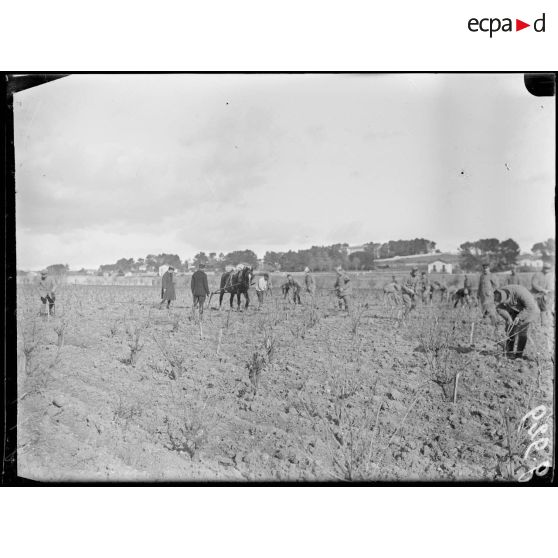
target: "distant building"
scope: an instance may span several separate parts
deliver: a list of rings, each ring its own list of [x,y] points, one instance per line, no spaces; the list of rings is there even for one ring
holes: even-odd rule
[[[453,264],[446,262],[442,260],[437,260],[428,264],[428,273],[446,273],[451,274],[453,270]]]
[[[519,257],[517,264],[520,267],[527,267],[537,269],[541,269],[543,265],[543,260],[540,258],[532,256],[528,254],[524,254]]]
[[[365,248],[364,245],[358,245],[356,246],[349,246],[347,249],[348,255],[349,255],[356,252],[364,251]]]

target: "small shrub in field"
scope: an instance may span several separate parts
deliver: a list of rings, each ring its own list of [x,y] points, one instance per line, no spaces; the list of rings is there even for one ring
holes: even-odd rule
[[[451,324],[444,323],[437,315],[429,320],[425,320],[420,324],[418,336],[425,359],[430,380],[437,384],[441,387],[444,394],[447,397],[446,387],[450,384],[454,383],[456,376],[459,371],[456,349],[457,325],[456,319]]]
[[[248,369],[248,373],[250,382],[253,386],[254,394],[256,394],[259,386],[262,371],[267,367],[267,360],[265,356],[258,351],[257,351],[252,354],[251,358],[246,364],[246,368]]]
[[[355,307],[354,311],[350,314],[351,332],[353,336],[357,335],[360,324],[361,324],[364,313],[368,308],[368,303],[360,304]]]
[[[180,317],[178,313],[176,313],[171,315],[171,321],[172,327],[171,331],[173,332],[177,332],[179,331]]]
[[[109,328],[109,330],[111,337],[113,337],[117,334],[118,330],[118,320],[114,320],[111,324]]]
[[[295,340],[296,339],[304,339],[306,335],[307,331],[307,325],[304,319],[300,322],[294,321],[289,324],[289,329]]]
[[[215,420],[215,413],[211,411],[211,407],[206,402],[202,405],[196,404],[186,407],[183,416],[179,419],[172,419],[167,416],[163,419],[167,427],[168,440],[166,446],[169,449],[181,453],[186,453],[191,459],[206,444],[209,435],[214,426]]]
[[[57,335],[57,345],[60,349],[62,347],[64,343],[64,339],[65,331],[67,327],[67,321],[65,320],[61,320],[58,325],[57,325],[53,328]]]
[[[274,358],[276,349],[276,339],[273,334],[271,330],[265,332],[263,344],[264,349],[266,353],[266,359],[268,364],[271,364]]]
[[[139,353],[142,349],[144,345],[142,341],[142,328],[136,325],[134,326],[128,326],[126,330],[128,346],[130,350],[130,356],[123,360],[123,362],[132,366],[135,366]]]
[[[36,321],[35,317],[32,321],[32,325],[29,332],[21,323],[20,325],[20,329],[22,333],[23,343],[23,352],[28,362],[30,358],[37,345],[36,332]]]
[[[300,399],[302,408],[315,423],[317,418],[322,427],[322,441],[325,451],[329,458],[329,466],[325,471],[331,476],[339,480],[348,481],[370,480],[375,474],[378,449],[377,436],[378,421],[382,405],[375,410],[371,410],[371,404],[356,404],[354,397],[360,388],[360,383],[357,377],[345,376],[345,371],[334,380],[331,387],[327,389],[329,403],[327,411],[322,411],[320,405],[314,402],[309,395],[301,395]]]
[[[170,345],[158,340],[154,337],[153,339],[159,348],[164,358],[170,366],[170,371],[166,368],[155,367],[156,371],[161,371],[171,379],[176,380],[180,378],[187,370],[187,360],[184,354],[181,353],[178,349],[174,348]]]
[[[304,318],[307,327],[310,329],[316,326],[320,321],[321,317],[317,309],[314,305],[311,305],[305,313]]]
[[[130,405],[124,403],[120,396],[118,403],[113,413],[113,422],[121,426],[126,433],[128,429],[129,424],[134,418],[142,416],[142,409],[141,405],[137,403]]]

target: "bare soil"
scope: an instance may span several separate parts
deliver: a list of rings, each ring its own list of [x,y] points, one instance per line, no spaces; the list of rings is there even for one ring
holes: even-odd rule
[[[28,285],[18,287],[18,333],[27,364],[18,372],[18,476],[45,481],[398,481],[513,480],[530,465],[521,459],[529,443],[517,429],[522,416],[535,406],[546,405],[548,417],[553,413],[554,329],[536,325],[528,345],[529,361],[506,359],[496,341],[505,336],[502,324],[496,334],[490,324],[481,322],[479,308],[454,309],[437,301],[431,306],[419,305],[406,321],[400,321],[401,308],[383,303],[379,291],[361,289],[354,294],[351,315],[337,309],[334,295],[324,290],[316,298],[314,309],[307,295],[299,307],[284,301],[278,292],[266,298],[262,311],[255,308],[255,292],[248,311],[228,311],[228,295],[222,310],[206,309],[202,324],[191,314],[191,298],[182,290],[170,311],[159,309],[157,287],[65,286],[58,295],[56,318],[37,316],[40,306]],[[533,463],[553,455],[552,435],[548,446],[530,456]],[[429,340],[435,343],[446,340],[437,357],[424,344]],[[455,373],[460,372],[454,404]]]

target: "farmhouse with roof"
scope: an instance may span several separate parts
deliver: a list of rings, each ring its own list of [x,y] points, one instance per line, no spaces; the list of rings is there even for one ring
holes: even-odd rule
[[[428,266],[428,273],[446,273],[451,274],[453,270],[453,264],[446,262],[442,260],[436,260],[429,263]]]

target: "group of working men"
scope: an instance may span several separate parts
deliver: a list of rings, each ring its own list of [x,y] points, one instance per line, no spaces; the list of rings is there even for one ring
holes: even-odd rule
[[[442,301],[446,300],[448,293],[448,289],[445,283],[441,281],[431,281],[424,270],[421,274],[419,278],[418,273],[418,267],[414,266],[412,270],[411,275],[413,281],[413,285],[412,289],[414,294],[409,302],[409,298],[404,296],[405,294],[409,295],[409,287],[406,289],[400,285],[395,275],[390,282],[383,287],[385,301],[397,304],[402,300],[407,303],[410,302],[416,303],[416,299],[425,304],[432,303],[434,292],[439,291]]]
[[[509,275],[505,286],[500,286],[497,277],[490,272],[490,263],[483,263],[477,291],[477,297],[480,304],[483,319],[488,318],[495,329],[502,317],[506,325],[505,350],[506,354],[513,358],[524,358],[524,352],[527,341],[530,326],[540,319],[543,326],[547,321],[550,308],[550,298],[554,287],[550,272],[551,268],[550,263],[545,262],[541,271],[534,274],[531,283],[531,291],[520,284],[514,269]],[[418,267],[413,267],[410,274],[401,287],[402,299],[405,307],[404,318],[415,308],[417,298],[425,292],[423,280],[418,276]],[[470,277],[466,276],[464,282],[464,286],[456,292],[454,307],[460,302],[467,305],[470,301],[473,289]]]
[[[333,289],[337,298],[338,307],[343,310],[349,312],[350,308],[350,300],[352,293],[352,287],[350,279],[341,266],[339,266],[335,269],[336,275],[336,280]],[[292,275],[288,274],[285,282],[281,285],[281,289],[284,299],[288,299],[290,293],[292,298],[292,302],[296,304],[302,304],[300,296],[302,289],[301,285],[294,279]],[[304,291],[310,297],[310,301],[313,306],[315,302],[316,284],[313,274],[307,266],[304,271]]]
[[[530,291],[519,283],[514,269],[508,277],[506,285],[501,287],[496,276],[491,273],[489,263],[483,263],[477,291],[477,297],[480,304],[483,319],[488,318],[493,326],[497,327],[499,317],[504,319],[507,333],[505,343],[506,352],[510,357],[522,358],[528,338],[529,326],[540,318],[542,323],[546,322],[550,308],[550,299],[554,286],[550,273],[551,265],[545,262],[541,271],[533,274]],[[425,303],[432,301],[433,292],[437,290],[441,291],[443,299],[448,289],[443,282],[430,282],[425,272],[419,275],[416,265],[400,287],[396,277],[384,289],[385,294],[400,295],[404,306],[403,319],[415,308],[418,299]],[[206,297],[210,294],[204,263],[200,263],[191,278],[191,288],[193,300],[193,312],[198,311],[201,318]],[[56,283],[46,270],[41,271],[40,279],[37,286],[38,292],[47,314],[54,315],[56,295]],[[350,278],[341,267],[337,267],[334,288],[339,308],[349,312],[352,289]],[[162,277],[161,298],[159,309],[166,301],[167,309],[176,297],[173,266],[169,267]],[[284,300],[290,295],[294,304],[301,304],[301,285],[289,274],[281,287]],[[265,273],[256,280],[256,292],[260,309],[263,304],[265,294],[272,291],[269,274]],[[455,293],[455,307],[458,303],[469,304],[473,290],[470,278],[466,275],[463,287]],[[304,290],[312,305],[315,301],[316,283],[310,269],[306,267],[304,271]]]

